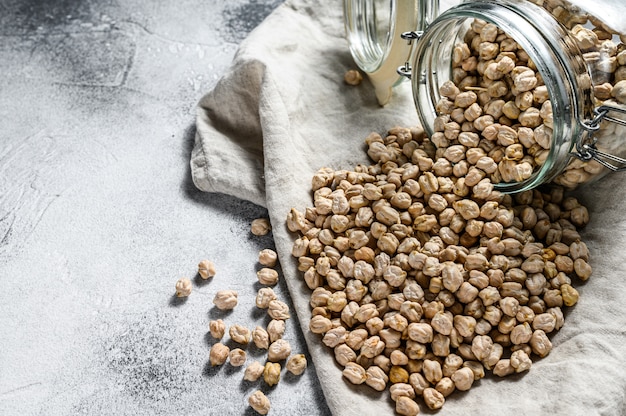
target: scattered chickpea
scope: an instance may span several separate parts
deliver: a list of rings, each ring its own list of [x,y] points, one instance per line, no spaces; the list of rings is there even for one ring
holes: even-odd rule
[[[278,384],[280,377],[281,365],[278,363],[267,362],[264,367],[263,376],[265,383],[271,386]]]
[[[281,338],[284,334],[286,329],[286,325],[284,320],[273,319],[268,323],[267,328],[267,332],[269,336],[271,343]]]
[[[231,350],[225,345],[221,343],[216,343],[211,347],[210,352],[209,358],[211,366],[216,366],[224,364],[226,361]]]
[[[251,407],[258,413],[262,415],[268,415],[271,405],[269,400],[264,393],[259,390],[257,390],[248,398],[248,402]]]
[[[268,219],[266,218],[260,218],[253,220],[251,224],[251,233],[257,236],[262,236],[267,234],[271,231],[271,227]]]
[[[237,295],[238,297],[237,291],[231,290],[219,290],[214,297],[213,302],[216,307],[221,310],[230,310],[234,309],[237,304]]]
[[[247,345],[250,341],[252,336],[251,331],[247,328],[240,325],[236,324],[229,327],[229,334],[231,339],[235,342],[240,344]]]
[[[268,349],[268,361],[275,362],[285,360],[291,353],[291,347],[287,340],[282,339],[278,339],[278,340],[271,343]]]
[[[307,362],[306,358],[304,354],[298,354],[290,356],[286,364],[286,369],[290,372],[295,375],[301,375],[305,370],[307,366]]]
[[[344,80],[346,84],[353,86],[357,86],[361,83],[363,78],[360,72],[356,70],[352,69],[346,72],[344,76]]]
[[[259,252],[259,263],[267,267],[273,267],[276,265],[277,261],[277,254],[274,250],[270,249],[264,249]]]
[[[267,331],[258,325],[252,332],[251,335],[252,340],[257,348],[262,349],[268,349],[270,344],[270,337]]]
[[[260,288],[257,294],[255,302],[257,307],[264,309],[268,308],[270,301],[278,299],[272,288],[266,287],[262,287],[264,288]]]
[[[246,359],[246,352],[239,348],[234,348],[236,349],[231,350],[229,354],[229,361],[232,366],[237,367],[241,366],[245,363]]]
[[[208,260],[202,260],[198,265],[198,273],[201,277],[201,278],[205,280],[215,276],[216,272],[215,268],[215,264],[212,261]]]
[[[222,339],[225,333],[225,325],[223,320],[221,319],[217,319],[219,320],[211,320],[209,324],[209,330],[211,334],[212,337],[216,339]]]
[[[272,286],[277,284],[279,277],[278,273],[276,270],[266,267],[264,267],[257,272],[257,277],[259,282],[264,285],[268,285]]]
[[[176,296],[180,298],[181,297],[187,297],[191,294],[192,288],[192,283],[190,279],[188,278],[180,278],[176,283]]]
[[[268,315],[274,319],[279,320],[285,320],[290,318],[289,309],[287,304],[281,301],[277,300],[271,300],[268,305]]]
[[[244,380],[253,382],[258,380],[262,376],[265,367],[258,361],[254,361],[247,366],[244,373]]]

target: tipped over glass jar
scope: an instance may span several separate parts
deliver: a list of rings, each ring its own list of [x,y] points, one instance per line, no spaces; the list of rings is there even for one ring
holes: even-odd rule
[[[505,192],[519,192],[549,183],[555,183],[571,189],[603,177],[609,171],[626,170],[626,22],[620,17],[625,15],[626,5],[622,0],[587,1],[581,0],[476,0],[461,2],[434,18],[440,5],[438,1],[402,1],[344,0],[346,29],[352,53],[358,66],[369,75],[380,103],[386,105],[385,94],[399,80],[389,69],[397,69],[397,74],[411,79],[413,95],[420,121],[441,157],[485,177],[490,177],[498,190]],[[406,10],[421,11],[423,18],[398,19]],[[403,42],[402,47],[397,39],[398,33]]]

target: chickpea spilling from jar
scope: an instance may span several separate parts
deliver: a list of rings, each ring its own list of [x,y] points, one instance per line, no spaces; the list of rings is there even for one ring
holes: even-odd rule
[[[333,350],[337,363],[343,367],[343,377],[350,383],[367,385],[379,392],[388,388],[400,415],[416,415],[419,411],[418,397],[431,409],[439,409],[454,390],[466,391],[489,371],[498,376],[524,372],[531,368],[533,357],[545,357],[553,347],[548,335],[564,325],[563,307],[575,305],[579,296],[575,286],[590,277],[589,252],[578,231],[590,221],[587,210],[575,198],[564,196],[563,187],[554,187],[547,193],[528,191],[512,196],[495,191],[491,176],[476,178],[469,170],[460,170],[447,159],[436,159],[437,149],[420,128],[397,128],[391,129],[385,138],[374,132],[367,137],[368,153],[375,163],[371,166],[359,165],[353,171],[322,168],[312,177],[313,206],[301,211],[293,208],[287,217],[287,227],[298,235],[292,250],[307,286],[312,290],[310,330],[320,335],[323,343]]]
[[[455,46],[452,57],[452,79],[443,83],[439,90],[441,97],[436,105],[437,115],[431,140],[437,148],[435,160],[439,174],[453,169],[465,177],[471,187],[487,176],[492,183],[525,181],[547,160],[553,139],[553,112],[548,90],[534,63],[516,41],[493,24],[475,18],[466,32],[462,42]],[[617,106],[626,104],[626,45],[613,43],[613,33],[597,21],[592,29],[582,26],[588,23],[589,16],[577,15],[553,4],[557,2],[534,1],[545,7],[567,26],[583,54],[583,58],[591,69],[595,105],[609,104]],[[589,181],[605,169],[598,162],[573,159],[554,182],[570,189]],[[616,135],[613,123],[604,123],[596,136],[601,144],[604,136]],[[615,140],[603,140],[610,145]]]

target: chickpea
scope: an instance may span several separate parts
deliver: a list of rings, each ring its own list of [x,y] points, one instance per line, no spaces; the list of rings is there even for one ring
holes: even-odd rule
[[[215,269],[215,265],[212,261],[208,260],[202,260],[198,265],[198,273],[201,277],[201,278],[206,280],[207,279],[213,277],[216,273]]]
[[[260,218],[253,220],[251,226],[251,233],[257,236],[262,236],[267,234],[271,231],[271,227],[268,219],[266,218]]]
[[[176,283],[176,296],[180,298],[184,297],[188,297],[191,293],[192,289],[192,284],[190,279],[188,278],[180,278]]]
[[[271,405],[269,400],[260,390],[256,390],[248,399],[248,404],[258,413],[262,415],[268,415]]]

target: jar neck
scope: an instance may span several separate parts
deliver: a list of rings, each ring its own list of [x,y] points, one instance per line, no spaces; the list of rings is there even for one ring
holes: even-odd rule
[[[377,98],[380,104],[384,105],[391,99],[392,87],[402,80],[395,69],[409,61],[412,49],[401,37],[402,33],[408,31],[422,31],[433,21],[439,10],[439,0],[344,0],[344,21],[347,38],[354,61],[361,70],[367,74],[375,89]]]
[[[520,182],[496,184],[496,189],[505,192],[521,192],[551,181],[561,172],[570,159],[570,152],[578,141],[583,139],[585,132],[580,123],[591,111],[591,81],[580,51],[565,28],[545,10],[525,0],[474,0],[457,6],[441,14],[426,31],[416,46],[413,65],[413,93],[419,118],[427,132],[432,135],[436,111],[434,105],[440,100],[439,85],[452,78],[451,60],[452,50],[456,44],[463,41],[462,37],[471,20],[480,19],[494,24],[517,42],[526,52],[540,73],[547,88],[552,105],[553,117],[553,135],[548,157],[542,166],[527,180]]]

